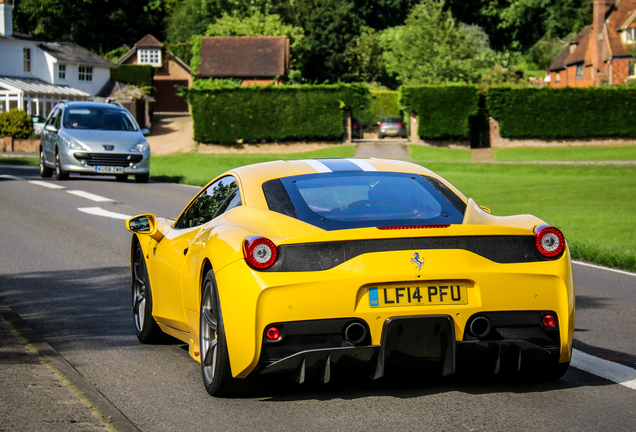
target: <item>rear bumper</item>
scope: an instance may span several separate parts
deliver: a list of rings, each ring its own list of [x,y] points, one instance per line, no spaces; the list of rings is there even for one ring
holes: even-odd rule
[[[386,373],[405,371],[410,374],[433,372],[443,376],[447,376],[478,363],[486,372],[497,374],[504,371],[519,372],[528,365],[541,361],[557,363],[560,355],[558,339],[556,345],[532,343],[526,340],[484,340],[456,341],[452,317],[440,315],[436,316],[401,317],[388,319],[384,325],[381,345],[346,346],[303,350],[276,360],[270,360],[264,351],[256,371],[262,374],[283,373],[290,375],[299,383],[311,378],[327,383],[335,371],[349,370],[364,371],[373,379],[384,377]]]

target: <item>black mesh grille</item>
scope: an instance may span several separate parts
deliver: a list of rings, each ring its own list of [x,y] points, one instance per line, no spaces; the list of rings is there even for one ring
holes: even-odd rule
[[[278,247],[279,257],[277,263],[267,271],[288,272],[295,272],[328,270],[360,255],[377,252],[410,250],[455,249],[467,250],[497,263],[509,263],[532,262],[546,260],[536,252],[534,236],[468,236],[464,237],[428,237],[360,240],[282,245]]]
[[[89,166],[108,166],[127,167],[131,162],[135,164],[141,161],[144,157],[140,154],[134,155],[124,154],[102,153],[75,153],[74,157],[80,161],[86,161]]]

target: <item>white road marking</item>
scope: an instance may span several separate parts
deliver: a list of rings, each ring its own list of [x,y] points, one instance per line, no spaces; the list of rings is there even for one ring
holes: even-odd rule
[[[620,270],[593,264],[588,263],[576,260],[571,261],[576,264],[593,268],[605,270],[627,275],[632,276],[636,276],[636,273]]]
[[[65,187],[54,183],[39,181],[35,180],[37,181],[27,181],[31,184],[37,185],[53,189],[65,189]]]
[[[114,200],[97,195],[89,193],[84,191],[76,190],[67,190],[67,193],[82,197],[96,202],[103,202],[114,201]]]
[[[125,220],[130,219],[132,216],[127,215],[119,213],[107,211],[98,207],[91,207],[87,208],[78,208],[79,211],[89,214],[99,216],[112,218],[116,219]]]
[[[609,380],[629,388],[636,390],[636,370],[624,365],[590,355],[581,351],[574,349],[572,355],[571,366],[584,371]]]
[[[6,175],[0,175],[0,178],[3,178],[13,180],[24,180],[24,178],[5,174]]]

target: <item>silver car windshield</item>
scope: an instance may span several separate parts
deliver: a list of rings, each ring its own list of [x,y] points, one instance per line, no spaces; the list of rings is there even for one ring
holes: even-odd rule
[[[64,128],[69,129],[109,130],[114,131],[137,131],[138,129],[135,122],[127,112],[116,108],[92,107],[73,107],[66,110],[64,117]]]

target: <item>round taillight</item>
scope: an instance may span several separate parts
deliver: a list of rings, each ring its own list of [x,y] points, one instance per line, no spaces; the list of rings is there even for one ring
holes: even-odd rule
[[[554,315],[547,313],[542,316],[542,325],[547,328],[551,328],[555,327],[556,323],[556,319]]]
[[[535,235],[536,247],[540,254],[548,258],[556,257],[564,251],[565,245],[565,240],[561,231],[554,227],[547,225],[538,225],[535,229]]]
[[[270,327],[266,332],[266,336],[268,340],[273,341],[277,341],[280,339],[281,335],[280,330],[276,327]]]
[[[247,236],[244,242],[243,248],[244,256],[249,265],[260,270],[269,268],[275,263],[278,253],[275,244],[270,240],[264,237],[256,236]]]

